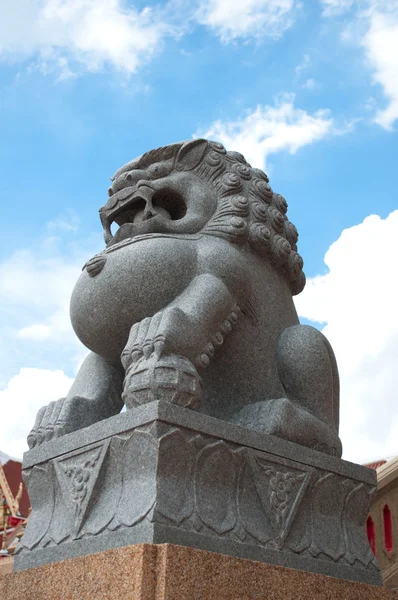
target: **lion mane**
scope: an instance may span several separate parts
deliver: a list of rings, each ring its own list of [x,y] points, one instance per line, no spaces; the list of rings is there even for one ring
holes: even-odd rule
[[[260,169],[251,167],[242,154],[234,151],[227,151],[223,145],[218,142],[200,139],[189,142],[182,142],[151,150],[118,170],[112,179],[113,183],[109,191],[110,195],[125,185],[129,172],[135,169],[144,169],[157,162],[168,161],[170,165],[170,170],[189,170],[214,188],[218,199],[217,209],[201,232],[205,234],[220,237],[239,245],[249,244],[254,251],[271,262],[284,276],[293,295],[299,294],[305,286],[305,276],[303,270],[303,260],[297,251],[298,232],[286,215],[288,206],[284,196],[273,192],[269,184],[269,177]],[[185,162],[181,156],[184,151],[184,146],[194,146],[195,150]]]

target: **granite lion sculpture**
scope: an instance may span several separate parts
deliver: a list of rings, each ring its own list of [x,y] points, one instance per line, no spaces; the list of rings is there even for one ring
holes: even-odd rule
[[[286,215],[288,205],[282,196],[273,192],[265,173],[249,165],[239,152],[227,152],[221,143],[198,139],[169,145],[150,151],[119,169],[113,177],[108,202],[99,210],[107,247],[85,264],[71,297],[71,321],[77,336],[90,350],[67,396],[41,409],[28,439],[31,447],[118,414],[125,403],[128,410],[154,400],[171,402],[236,424],[338,456],[342,455],[338,433],[339,409],[339,383],[337,367],[332,348],[320,331],[299,323],[292,297],[304,288],[303,262],[297,251],[298,232]]]

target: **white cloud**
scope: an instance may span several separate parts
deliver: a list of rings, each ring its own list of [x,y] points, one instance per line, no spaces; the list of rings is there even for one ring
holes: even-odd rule
[[[380,84],[389,103],[386,108],[377,111],[375,121],[384,128],[390,129],[398,117],[398,0],[382,3],[373,1],[365,15],[369,22],[369,27],[367,33],[362,39],[362,44],[365,49],[369,64],[373,72],[373,80],[376,84]]]
[[[59,370],[54,371],[35,368],[21,368],[20,372],[10,379],[7,387],[0,391],[0,403],[2,414],[6,415],[6,427],[0,427],[0,448],[21,459],[23,453],[28,449],[26,441],[27,436],[35,421],[36,414],[41,407],[66,395],[74,380],[66,376],[63,371]]]
[[[354,0],[320,0],[323,7],[322,15],[325,17],[329,17],[341,15],[350,9],[354,5]]]
[[[39,340],[43,340],[47,339],[51,337],[52,330],[48,325],[38,324],[33,324],[33,325],[19,329],[17,332],[17,337],[23,339]]]
[[[2,332],[0,343],[0,404],[6,427],[0,428],[0,448],[3,452],[20,457],[27,448],[26,437],[33,426],[38,409],[51,401],[65,396],[73,382],[73,378],[88,351],[79,341],[72,328],[69,315],[69,304],[71,293],[85,261],[104,247],[100,235],[82,235],[78,228],[78,220],[75,214],[67,214],[51,220],[43,229],[43,237],[31,240],[30,247],[21,249],[4,258],[0,264],[0,328]]]
[[[351,0],[321,0],[324,7],[323,16],[332,17],[345,11],[355,5],[357,10],[342,32],[342,39],[363,48],[368,66],[372,74],[373,83],[380,86],[388,102],[386,107],[375,111],[374,121],[386,129],[391,129],[394,123],[398,118],[398,0],[359,0],[355,3]]]
[[[12,460],[16,461],[20,461],[20,458],[12,457],[5,453],[0,451],[0,462],[3,466],[4,465],[9,461]]]
[[[100,236],[87,236],[83,240],[80,233],[73,231],[66,221],[58,228],[57,235],[52,235],[57,228],[44,226],[44,238],[32,240],[30,248],[21,249],[5,257],[0,263],[0,326],[2,333],[0,344],[0,386],[4,387],[10,378],[18,372],[21,367],[35,367],[53,370],[62,367],[68,375],[74,375],[77,368],[88,351],[79,341],[72,328],[69,315],[69,304],[71,293],[85,262],[103,247]]]
[[[0,306],[2,313],[2,317],[9,327],[16,326],[15,335],[21,339],[42,340],[49,339],[61,341],[65,344],[73,339],[74,335],[70,324],[69,313],[69,299],[74,285],[81,271],[83,256],[76,257],[64,256],[59,253],[54,256],[41,247],[17,251],[0,263],[0,278],[2,282],[0,293]]]
[[[14,306],[21,304],[39,308],[46,311],[64,304],[71,287],[72,281],[75,281],[79,266],[76,262],[59,256],[53,257],[50,253],[46,255],[40,247],[38,248],[19,250],[4,260],[0,265],[0,276],[2,283],[0,294],[0,300],[12,302]]]
[[[197,21],[213,29],[223,42],[228,42],[241,38],[251,38],[258,39],[266,37],[278,38],[291,26],[294,20],[294,8],[299,5],[293,0],[201,0],[196,16]]]
[[[329,273],[309,279],[305,290],[296,299],[296,306],[301,316],[319,323],[327,323],[323,330],[334,348],[338,362],[341,380],[341,433],[345,459],[361,462],[398,454],[398,413],[397,408],[398,372],[397,367],[398,345],[398,312],[396,306],[398,291],[396,252],[396,241],[398,234],[398,210],[384,219],[372,214],[359,225],[344,230],[338,240],[331,245],[324,258]]]
[[[184,0],[168,0],[139,9],[127,0],[15,0],[11,2],[0,2],[0,59],[15,62],[28,59],[28,71],[37,70],[44,75],[56,73],[59,80],[67,79],[83,72],[97,72],[111,68],[129,75],[134,73],[160,50],[167,36],[177,38],[199,23],[210,28],[225,42],[241,39],[279,38],[294,22],[295,10],[301,6],[300,0],[198,0],[192,4]]]
[[[64,214],[58,216],[52,220],[47,223],[46,228],[49,233],[66,232],[77,232],[79,228],[80,223],[80,219],[78,215],[75,211],[71,210],[67,210]]]
[[[311,59],[309,54],[304,54],[302,61],[296,66],[295,71],[296,77],[299,78],[302,74],[302,73],[308,69],[311,63]]]
[[[313,78],[309,78],[303,83],[301,87],[305,89],[311,90],[315,89],[317,84]]]
[[[258,106],[253,110],[246,113],[244,117],[233,121],[216,121],[204,132],[198,132],[194,135],[222,141],[229,150],[238,149],[253,166],[264,168],[268,155],[285,150],[294,153],[300,148],[333,133],[333,121],[328,110],[319,110],[311,114],[302,109],[295,107],[294,103],[295,97],[291,93],[280,96],[274,106]]]
[[[302,61],[295,67],[296,80],[300,81],[305,73],[308,71],[311,66],[311,58],[309,54],[304,54]],[[307,78],[302,84],[301,82],[301,87],[305,89],[312,90],[319,86],[318,85],[314,78]]]
[[[168,34],[174,33],[172,26],[167,24],[158,10],[146,8],[139,10],[121,0],[15,0],[0,2],[0,57],[16,60],[36,56],[38,66],[43,73],[56,69],[62,79],[72,75],[72,65],[77,65],[87,71],[97,71],[109,67],[128,73],[134,73],[141,64],[149,59],[158,48],[163,38]]]
[[[73,377],[88,351],[79,341],[72,328],[69,315],[69,301],[72,290],[86,260],[103,247],[99,237],[87,236],[83,241],[75,231],[76,220],[72,217],[71,224],[65,216],[56,218],[44,227],[44,237],[31,241],[30,249],[21,249],[6,257],[0,264],[0,326],[2,333],[0,344],[1,377],[0,382],[0,404],[7,426],[0,431],[0,449],[19,458],[26,449],[26,438],[33,425],[37,411],[42,406],[65,395],[73,382]]]

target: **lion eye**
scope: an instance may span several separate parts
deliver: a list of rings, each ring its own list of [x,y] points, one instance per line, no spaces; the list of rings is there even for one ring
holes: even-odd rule
[[[147,171],[150,176],[154,178],[158,178],[165,177],[169,172],[169,165],[160,163],[148,167]]]

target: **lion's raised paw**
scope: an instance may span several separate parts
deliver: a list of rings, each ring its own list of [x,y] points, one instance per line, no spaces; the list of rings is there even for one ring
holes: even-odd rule
[[[159,359],[166,349],[172,353],[176,346],[175,339],[183,331],[189,331],[189,326],[188,319],[182,310],[176,307],[168,307],[152,316],[144,319],[138,323],[134,324],[130,331],[129,339],[121,355],[121,361],[126,371],[131,364],[135,364],[143,359],[148,360],[153,354]]]

